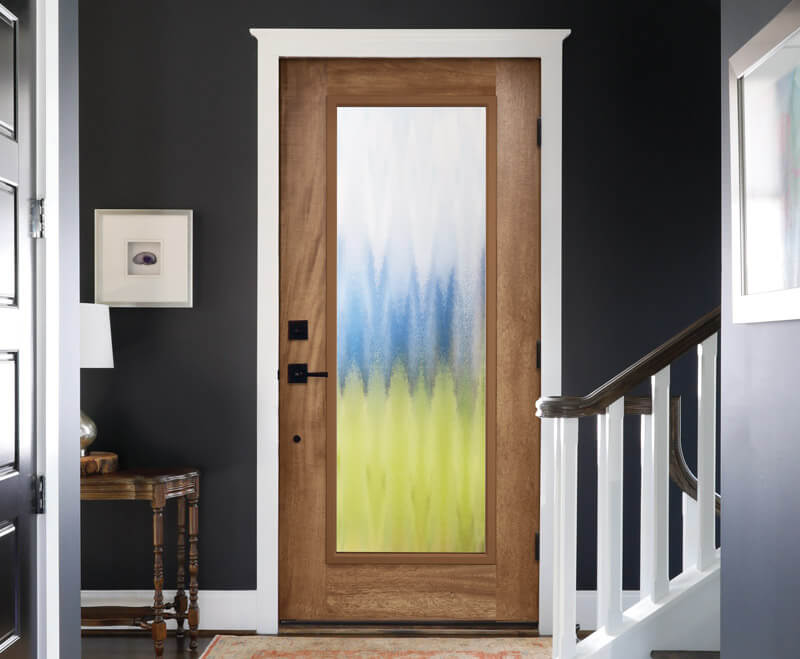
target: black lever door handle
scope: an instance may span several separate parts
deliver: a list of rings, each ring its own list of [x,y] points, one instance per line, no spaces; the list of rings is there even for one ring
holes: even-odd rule
[[[307,383],[308,377],[328,378],[328,371],[309,372],[307,363],[290,363],[288,366],[288,383]]]

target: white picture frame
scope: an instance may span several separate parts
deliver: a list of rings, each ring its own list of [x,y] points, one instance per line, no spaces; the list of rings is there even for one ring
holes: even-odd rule
[[[736,324],[789,320],[800,318],[800,286],[782,287],[763,285],[748,293],[748,283],[755,279],[768,280],[767,276],[752,272],[758,265],[758,260],[750,256],[755,265],[748,260],[748,249],[754,249],[747,241],[746,227],[752,235],[762,227],[756,212],[748,215],[745,223],[748,159],[745,150],[745,80],[761,67],[769,66],[771,58],[784,52],[787,46],[800,47],[800,0],[794,0],[738,51],[729,59],[730,172],[731,206],[731,257],[732,321]],[[760,116],[756,118],[763,123],[767,121],[766,117]],[[758,168],[753,167],[753,171],[763,170],[763,162]],[[800,260],[800,254],[794,254],[792,258]],[[759,239],[768,248],[769,242]],[[765,257],[761,262],[770,264]],[[773,226],[775,221],[763,226]],[[767,248],[763,254],[770,255]]]
[[[95,302],[115,307],[166,307],[189,308],[193,307],[193,210],[170,210],[95,209]]]

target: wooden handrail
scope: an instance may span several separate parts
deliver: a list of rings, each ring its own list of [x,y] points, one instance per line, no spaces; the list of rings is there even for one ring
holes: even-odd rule
[[[644,380],[658,372],[720,329],[720,310],[718,306],[715,310],[707,314],[591,393],[584,397],[567,396],[547,397],[541,398],[536,402],[537,416],[543,418],[572,418],[602,414],[610,404],[629,393]]]

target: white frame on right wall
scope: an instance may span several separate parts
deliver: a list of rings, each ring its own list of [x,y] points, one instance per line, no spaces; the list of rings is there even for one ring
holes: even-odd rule
[[[743,186],[744,178],[741,143],[743,132],[740,102],[741,104],[740,81],[762,64],[800,30],[800,0],[794,0],[738,51],[729,59],[730,162],[731,212],[731,247],[732,317],[733,323],[750,323],[796,319],[800,318],[800,288],[786,289],[754,294],[746,294],[744,276]]]

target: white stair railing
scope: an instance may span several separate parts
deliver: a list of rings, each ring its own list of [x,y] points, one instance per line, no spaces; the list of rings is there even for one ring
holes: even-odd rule
[[[616,632],[622,621],[622,530],[623,494],[622,478],[623,468],[623,434],[624,400],[620,399],[610,405],[604,415],[598,416],[598,509],[597,584],[597,625]]]
[[[715,524],[716,514],[715,507],[716,485],[716,386],[717,336],[715,333],[698,346],[698,455],[697,461],[698,481],[697,499],[698,505],[698,541],[696,565],[699,570],[706,570],[711,564],[715,554]]]
[[[650,560],[653,567],[650,582],[647,586],[652,600],[657,603],[668,593],[669,573],[669,435],[670,367],[668,366],[651,377],[652,399],[652,410],[651,419],[653,443],[652,471],[641,476],[650,480],[653,496],[650,502],[651,526],[642,532],[650,534],[652,541]]]
[[[653,523],[652,518],[655,505],[655,493],[653,487],[653,479],[644,475],[653,473],[653,431],[651,414],[641,416],[640,438],[641,448],[641,475],[640,538],[640,598],[652,597],[654,546],[651,533],[645,531],[652,528]]]
[[[716,558],[715,535],[716,503],[716,369],[719,310],[708,315],[590,395],[583,398],[558,397],[537,401],[538,415],[556,419],[554,436],[553,595],[553,658],[574,659],[580,646],[576,638],[577,472],[578,417],[597,415],[598,498],[597,503],[597,625],[608,637],[619,633],[625,622],[622,603],[623,431],[626,402],[630,402],[630,413],[641,414],[641,498],[640,597],[658,604],[670,594],[669,565],[669,494],[671,442],[680,441],[678,420],[674,419],[670,389],[670,363],[693,346],[698,346],[698,457],[697,502],[684,503],[684,569],[695,567],[702,572],[712,566]],[[649,376],[651,387],[650,400],[624,396]],[[692,497],[691,488],[675,480]],[[682,482],[694,481],[690,473]],[[681,453],[680,464],[685,469]]]

